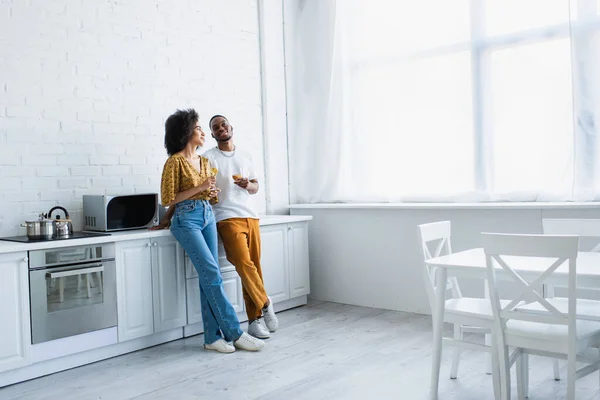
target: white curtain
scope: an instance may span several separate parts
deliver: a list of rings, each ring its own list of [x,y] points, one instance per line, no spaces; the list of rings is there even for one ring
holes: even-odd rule
[[[293,202],[438,201],[591,201],[599,198],[600,156],[598,136],[600,109],[600,10],[597,0],[301,0],[286,2],[286,67],[288,86],[288,119],[291,197]]]

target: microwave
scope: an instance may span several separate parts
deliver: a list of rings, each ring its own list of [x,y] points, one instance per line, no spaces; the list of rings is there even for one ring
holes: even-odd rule
[[[83,195],[83,214],[84,230],[99,231],[105,232],[148,228],[158,224],[159,218],[158,193],[148,193],[146,194],[106,195]]]

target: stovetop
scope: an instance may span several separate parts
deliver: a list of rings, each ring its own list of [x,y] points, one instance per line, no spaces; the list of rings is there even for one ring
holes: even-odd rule
[[[5,241],[17,242],[26,243],[34,243],[50,241],[65,240],[84,238],[104,236],[110,236],[110,233],[90,232],[74,232],[72,235],[59,237],[54,237],[50,239],[31,239],[27,236],[0,237],[0,240]]]

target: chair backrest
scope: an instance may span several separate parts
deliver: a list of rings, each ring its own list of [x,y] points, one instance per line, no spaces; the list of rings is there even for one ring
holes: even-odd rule
[[[545,219],[542,220],[544,234],[559,235],[576,235],[583,237],[596,238],[595,244],[591,250],[593,252],[600,252],[600,219]]]
[[[537,235],[482,233],[483,244],[486,260],[490,298],[494,315],[504,329],[507,320],[514,319],[555,324],[569,325],[569,330],[575,326],[576,306],[576,263],[579,237],[572,235],[559,236],[555,235]],[[567,313],[563,313],[550,304],[543,296],[542,286],[555,272],[559,267],[566,263],[568,267],[568,292],[569,304]],[[513,291],[509,303],[502,308],[498,294],[497,275],[500,271],[513,282],[517,284],[520,290]],[[546,312],[530,313],[515,309],[524,302],[530,303],[532,297],[536,303],[541,305]],[[515,270],[526,266],[530,267],[526,274]],[[530,280],[524,279],[523,274]]]
[[[442,221],[418,225],[421,245],[421,252],[424,261],[437,257],[450,254],[452,253],[451,240],[451,225],[450,221]],[[433,314],[435,308],[436,276],[437,268],[430,267],[424,264],[423,273],[423,277],[431,309]],[[446,288],[452,290],[452,297],[462,297],[461,291],[456,278],[452,277],[447,280],[446,284]],[[431,242],[436,242],[435,248],[431,251],[429,246],[433,243]]]

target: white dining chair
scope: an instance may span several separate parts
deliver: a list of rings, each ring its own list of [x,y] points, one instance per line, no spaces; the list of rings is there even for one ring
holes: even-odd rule
[[[574,219],[552,218],[542,218],[543,233],[553,235],[578,235],[580,238],[588,238],[591,244],[585,251],[600,252],[600,219]],[[578,298],[577,305],[578,314],[594,317],[600,321],[600,301]],[[563,297],[555,297],[555,291],[556,285],[544,285],[544,294],[546,298],[551,299],[550,303],[558,309],[564,312],[568,309],[568,299]],[[554,377],[556,381],[560,379],[558,360],[555,360],[554,367]],[[535,303],[527,308],[541,310]],[[581,239],[579,248],[582,250]]]
[[[450,296],[445,300],[444,317],[444,322],[453,324],[454,328],[453,338],[443,338],[443,343],[454,347],[450,378],[457,379],[460,357],[460,348],[466,348],[491,353],[491,346],[483,345],[465,340],[465,332],[490,334],[493,324],[493,314],[489,300],[484,298],[463,297],[456,277],[450,277],[446,283],[446,293],[450,290]],[[419,225],[419,230],[422,254],[424,260],[452,253],[451,242],[451,225],[450,221],[437,222]],[[425,263],[422,274],[432,314],[434,339],[436,334],[443,335],[444,326],[436,326],[436,270]],[[437,399],[441,361],[441,348],[434,348],[432,359],[432,365],[430,393],[430,399]],[[500,382],[494,382],[494,391],[498,390]],[[429,250],[431,245],[435,246],[434,251]]]
[[[575,399],[575,380],[600,369],[600,359],[593,346],[600,343],[600,322],[578,320],[576,313],[578,236],[531,235],[483,233],[482,238],[486,261],[491,305],[494,314],[493,345],[498,353],[499,371],[501,386],[500,392],[503,400],[510,400],[510,366],[517,363],[517,383],[519,400],[523,400],[528,394],[528,355],[532,354],[554,358],[567,359],[567,399]],[[557,268],[566,263],[568,270],[568,312],[560,311],[543,297],[542,285],[552,278]],[[497,276],[500,272],[520,289],[510,292],[510,302],[504,305],[500,302],[497,286]],[[522,267],[534,258],[543,258],[549,265],[534,275],[530,272],[525,278],[513,269],[511,265],[518,265]],[[543,308],[545,312],[528,312],[521,307],[523,303],[534,303]],[[577,370],[576,361],[589,364]],[[591,350],[591,356],[585,356],[585,350]],[[509,347],[515,348],[509,356]]]

